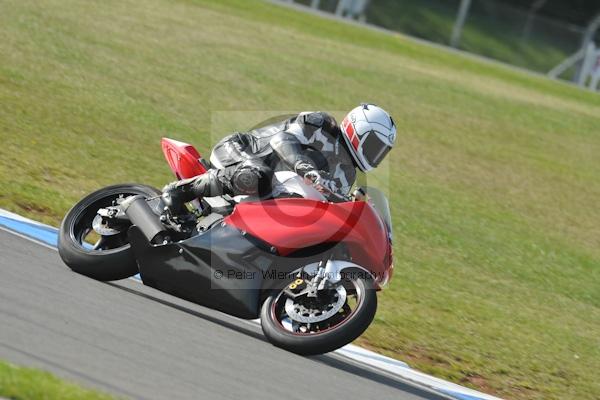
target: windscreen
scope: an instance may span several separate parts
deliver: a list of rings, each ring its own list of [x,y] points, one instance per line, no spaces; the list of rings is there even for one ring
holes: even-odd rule
[[[373,187],[364,187],[364,189],[367,194],[370,203],[380,216],[384,222],[388,230],[390,238],[392,237],[392,222],[389,204],[388,200],[384,193],[378,189]]]

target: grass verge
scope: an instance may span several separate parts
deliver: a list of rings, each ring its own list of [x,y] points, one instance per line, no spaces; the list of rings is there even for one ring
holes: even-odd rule
[[[0,398],[4,398],[12,400],[107,400],[114,399],[114,397],[84,388],[69,382],[62,380],[47,372],[31,368],[19,367],[7,362],[0,360]]]
[[[382,292],[377,320],[358,343],[407,361],[417,369],[504,397],[522,399],[595,399],[600,397],[600,385],[595,372],[600,370],[600,136],[600,96],[573,87],[419,44],[409,40],[314,17],[254,0],[147,0],[143,6],[132,0],[103,2],[6,0],[0,6],[0,206],[56,225],[69,207],[86,193],[109,184],[132,181],[161,186],[172,178],[158,146],[161,135],[195,143],[204,154],[210,150],[211,139],[228,133],[213,121],[216,111],[349,110],[362,101],[374,101],[390,111],[399,125],[398,148],[389,156],[389,192],[395,224],[395,276],[388,291]]]

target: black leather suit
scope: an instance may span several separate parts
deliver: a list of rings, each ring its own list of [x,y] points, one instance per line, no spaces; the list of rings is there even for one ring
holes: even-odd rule
[[[270,196],[273,171],[291,170],[302,176],[311,171],[319,171],[329,190],[342,195],[348,194],[356,178],[356,170],[352,157],[348,151],[339,126],[333,117],[323,112],[304,112],[290,118],[243,133],[234,133],[224,138],[214,147],[210,159],[212,168],[203,175],[168,185],[165,189],[172,203],[177,206],[198,197],[211,197],[225,194],[234,195],[258,195],[264,198]]]

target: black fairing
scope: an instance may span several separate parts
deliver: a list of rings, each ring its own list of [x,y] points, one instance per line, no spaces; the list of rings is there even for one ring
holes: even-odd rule
[[[129,231],[129,239],[138,263],[141,277],[144,284],[173,295],[241,318],[251,319],[258,318],[261,304],[265,291],[281,286],[289,281],[289,273],[310,263],[324,259],[327,253],[331,253],[332,246],[318,246],[313,250],[307,249],[296,257],[281,257],[274,253],[268,245],[226,224],[218,223],[206,231],[182,241],[161,245],[151,245],[136,226],[132,226]]]

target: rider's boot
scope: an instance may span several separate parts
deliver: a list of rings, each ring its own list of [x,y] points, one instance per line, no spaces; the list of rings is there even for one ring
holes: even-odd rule
[[[184,204],[197,198],[209,196],[218,196],[223,194],[223,188],[222,184],[218,178],[215,170],[210,170],[205,173],[195,177],[173,182],[164,187],[162,197],[164,203],[171,215],[182,215]]]

